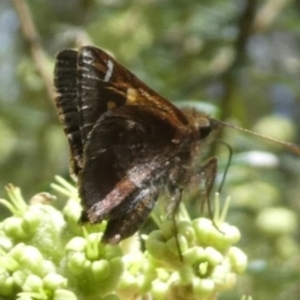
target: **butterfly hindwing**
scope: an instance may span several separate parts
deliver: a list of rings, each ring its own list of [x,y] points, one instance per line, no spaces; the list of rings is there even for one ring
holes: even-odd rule
[[[167,154],[170,150],[176,146],[172,141],[176,133],[176,129],[172,125],[162,118],[160,110],[145,106],[123,106],[105,113],[96,123],[91,132],[85,149],[84,158],[84,167],[81,175],[80,186],[80,194],[83,200],[84,211],[82,221],[86,220],[86,212],[96,203],[101,203],[107,194],[113,190],[122,179],[128,175],[130,170],[137,166],[144,164],[148,165]]]
[[[112,215],[116,215],[118,217],[114,218],[112,217],[108,222],[106,229],[102,238],[102,242],[108,242],[113,244],[117,243],[121,240],[130,236],[136,232],[143,224],[149,215],[153,208],[155,204],[158,197],[158,190],[153,184],[144,189],[139,191],[134,197],[134,204],[131,209],[123,210],[121,215],[119,211],[123,209],[119,207],[115,208],[116,213],[112,212]],[[125,206],[126,202],[124,202],[123,206]]]

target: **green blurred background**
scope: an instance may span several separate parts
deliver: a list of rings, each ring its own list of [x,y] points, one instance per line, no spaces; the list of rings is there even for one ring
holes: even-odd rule
[[[280,139],[287,140],[300,144],[300,8],[299,1],[277,0],[260,1],[252,0],[201,0],[131,0],[32,0],[27,3],[39,39],[28,41],[21,28],[20,17],[23,13],[15,9],[24,1],[17,0],[11,1],[0,1],[0,197],[6,198],[4,185],[11,182],[20,187],[26,199],[41,191],[53,192],[49,187],[56,173],[68,179],[68,150],[66,140],[58,120],[51,97],[51,86],[41,74],[41,69],[51,81],[55,52],[67,47],[73,48],[86,44],[94,44],[110,51],[129,69],[158,92],[179,105],[189,102],[206,110],[214,116]],[[251,294],[255,300],[300,299],[300,242],[299,225],[300,199],[300,157],[277,145],[251,137],[231,129],[225,129],[222,138],[233,147],[235,155],[221,196],[232,195],[232,204],[227,220],[241,229],[242,239],[239,245],[249,256],[249,267],[246,274],[240,277],[235,290],[220,295],[220,299],[240,299],[243,294]],[[218,183],[228,156],[227,150],[218,146],[217,153],[220,163]],[[33,59],[32,45],[42,51],[41,60]],[[2,217],[9,214],[1,208]]]

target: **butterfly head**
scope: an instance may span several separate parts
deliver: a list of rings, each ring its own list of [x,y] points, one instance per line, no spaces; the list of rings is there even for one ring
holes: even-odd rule
[[[191,125],[196,136],[197,140],[202,141],[200,142],[210,143],[214,140],[217,134],[219,129],[222,125],[217,122],[206,114],[205,113],[194,110],[183,110],[186,115]]]

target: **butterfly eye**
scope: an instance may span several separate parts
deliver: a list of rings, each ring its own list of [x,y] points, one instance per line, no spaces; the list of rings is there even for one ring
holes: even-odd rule
[[[200,126],[199,129],[199,133],[200,139],[204,139],[205,138],[211,133],[212,129],[212,128],[211,124],[205,124],[207,125]]]

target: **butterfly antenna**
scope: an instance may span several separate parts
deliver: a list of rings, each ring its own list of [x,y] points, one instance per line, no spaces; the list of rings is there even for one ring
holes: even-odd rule
[[[214,122],[218,123],[224,126],[236,129],[238,130],[258,137],[281,145],[286,147],[293,152],[298,155],[300,155],[300,146],[293,143],[283,141],[260,134],[256,132],[240,127],[232,124],[217,120],[214,119]]]
[[[233,155],[233,150],[231,146],[227,143],[221,140],[218,140],[216,141],[222,144],[227,147],[229,154],[227,162],[225,168],[220,185],[218,191],[219,195],[220,194],[222,190],[226,180],[226,178],[229,168],[230,167]]]

